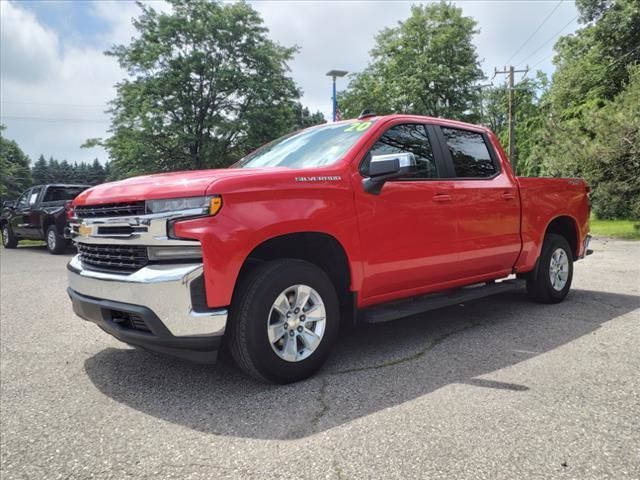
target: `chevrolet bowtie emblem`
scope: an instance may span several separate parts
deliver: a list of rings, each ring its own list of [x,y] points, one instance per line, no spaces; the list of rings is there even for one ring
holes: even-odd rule
[[[78,231],[79,235],[88,237],[92,233],[92,229],[90,226],[83,224],[81,224],[78,229]]]

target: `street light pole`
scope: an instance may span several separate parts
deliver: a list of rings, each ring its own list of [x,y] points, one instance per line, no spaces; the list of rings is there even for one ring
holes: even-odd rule
[[[332,77],[332,121],[335,122],[337,114],[337,99],[336,82],[336,78],[340,77],[344,77],[349,72],[340,70],[331,70],[325,75]]]

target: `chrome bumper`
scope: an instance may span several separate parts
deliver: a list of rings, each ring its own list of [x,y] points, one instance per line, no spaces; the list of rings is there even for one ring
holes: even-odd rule
[[[592,237],[590,234],[587,234],[583,242],[582,249],[582,253],[579,258],[582,259],[589,255],[593,254],[593,250],[589,249],[589,245]]]
[[[203,274],[202,264],[167,264],[149,265],[129,275],[107,273],[84,269],[77,254],[68,264],[68,284],[71,290],[88,297],[146,307],[156,315],[174,337],[192,336],[222,336],[225,330],[228,313],[226,309],[220,309],[204,311],[194,311],[191,298],[191,283]]]

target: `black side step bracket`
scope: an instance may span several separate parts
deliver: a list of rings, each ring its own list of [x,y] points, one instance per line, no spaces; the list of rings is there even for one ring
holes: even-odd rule
[[[526,280],[510,279],[499,282],[492,282],[474,285],[444,292],[431,294],[416,298],[370,307],[359,311],[359,319],[366,323],[381,323],[422,313],[428,311],[477,299],[521,288]]]

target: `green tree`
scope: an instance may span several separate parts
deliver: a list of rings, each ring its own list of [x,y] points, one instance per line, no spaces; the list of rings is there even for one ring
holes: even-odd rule
[[[472,41],[477,32],[475,19],[461,15],[463,10],[443,1],[436,4],[412,7],[410,17],[396,27],[383,29],[376,37],[376,44],[371,53],[372,61],[362,73],[352,75],[348,88],[338,98],[346,117],[356,116],[365,108],[371,109],[380,114],[393,112],[412,113],[463,119],[471,119],[470,111],[477,102],[477,92],[473,85],[484,77],[479,65],[478,55]]]
[[[526,163],[544,175],[582,176],[589,182],[593,190],[592,198],[594,211],[599,217],[610,218],[640,215],[640,193],[638,189],[637,144],[637,119],[639,115],[632,102],[638,102],[638,66],[640,62],[640,3],[635,0],[577,0],[577,4],[584,26],[573,34],[560,38],[555,47],[557,54],[554,61],[557,67],[549,89],[542,97],[539,127],[531,133],[531,148]]]
[[[543,126],[545,109],[541,98],[548,88],[548,81],[546,75],[539,71],[536,78],[527,78],[518,82],[514,91],[515,113],[515,133],[516,153],[518,160],[518,174],[530,176],[538,176],[541,171],[541,166],[537,163],[531,161],[531,152],[536,148],[538,140],[535,133]],[[485,89],[481,94],[483,103],[482,114],[482,121],[486,124],[496,133],[505,149],[508,144],[508,92],[505,85]]]
[[[0,198],[5,198],[14,199],[23,191],[31,186],[31,171],[29,167],[29,158],[20,148],[15,141],[5,138],[3,134],[5,127],[0,124]]]
[[[63,160],[59,165],[58,175],[56,181],[60,183],[67,183],[72,182],[75,175],[74,168],[67,160]]]
[[[582,109],[590,109],[592,104],[598,107],[603,106],[605,101],[613,100],[629,82],[629,74],[628,65],[640,63],[640,2],[636,0],[578,0],[576,3],[585,26],[573,34],[562,37],[555,46],[557,53],[555,60],[557,68],[553,78],[553,87],[550,93],[555,110],[563,110],[563,116],[579,115]]]
[[[107,54],[116,57],[129,76],[117,85],[117,98],[111,103],[112,123],[112,136],[103,142],[120,176],[147,172],[222,166],[230,163],[248,151],[292,129],[296,122],[293,106],[300,93],[289,76],[287,63],[295,52],[295,48],[285,48],[270,40],[259,14],[244,2],[227,4],[200,0],[168,0],[172,7],[172,13],[159,13],[149,5],[139,4],[143,14],[133,22],[138,34],[129,45],[116,45]],[[84,146],[100,143],[94,139]]]
[[[593,188],[592,200],[595,214],[601,218],[633,218],[640,219],[640,138],[640,65],[629,67],[629,83],[613,101],[607,103],[601,108],[594,108],[588,113],[589,125],[586,133],[582,118],[573,118],[556,122],[554,126],[558,133],[549,137],[550,143],[543,164],[544,172],[553,175],[580,176],[585,178]]]
[[[54,183],[59,182],[62,176],[60,169],[60,163],[56,160],[51,155],[48,161],[49,181],[50,183]]]
[[[293,107],[293,111],[295,116],[295,123],[292,130],[297,130],[307,128],[312,126],[322,124],[327,122],[323,114],[319,110],[312,114],[307,107],[304,107],[300,102],[296,102]]]
[[[41,154],[38,159],[34,164],[31,169],[32,179],[34,185],[39,185],[49,183],[50,174],[49,173],[47,162],[43,154]]]
[[[88,183],[95,185],[105,182],[106,176],[104,168],[97,158],[96,158],[90,166],[87,166],[88,174]]]

